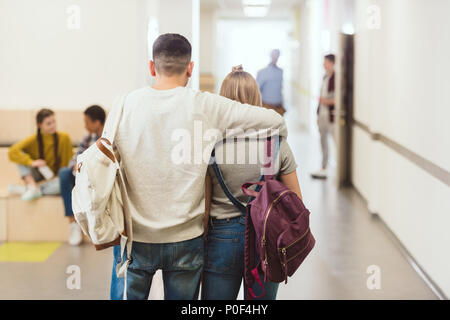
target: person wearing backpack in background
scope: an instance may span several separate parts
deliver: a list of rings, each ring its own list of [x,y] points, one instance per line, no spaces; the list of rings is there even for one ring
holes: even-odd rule
[[[244,275],[244,238],[246,218],[233,204],[223,191],[211,165],[208,170],[211,181],[212,190],[206,190],[205,194],[211,194],[211,203],[206,205],[210,210],[210,217],[204,217],[209,224],[206,245],[205,265],[202,281],[202,300],[236,300]],[[226,141],[222,144],[217,144],[215,148],[215,158],[220,159],[227,159],[223,164],[218,162],[221,172],[230,192],[234,195],[237,200],[245,204],[250,198],[241,191],[241,185],[247,181],[258,181],[261,175],[262,161],[251,163],[251,151],[263,150],[267,139],[242,140]],[[251,75],[238,66],[226,77],[221,86],[220,95],[237,101],[262,107],[261,96],[257,83]],[[297,166],[293,155],[286,139],[282,139],[279,148],[279,166],[275,166],[275,172],[279,179],[302,199],[301,192],[296,173]],[[264,286],[267,294],[262,299],[275,300],[278,288],[278,283],[265,282]],[[237,159],[245,159],[245,164],[237,164],[239,160],[233,159],[233,163],[229,163],[225,150],[245,150],[245,156],[240,154],[235,155]],[[231,149],[227,144],[235,144]]]
[[[21,194],[24,201],[28,201],[39,198],[43,195],[55,195],[60,193],[60,189],[58,175],[60,168],[67,166],[73,155],[72,144],[69,135],[65,133],[57,131],[54,113],[52,110],[44,108],[39,111],[36,117],[37,127],[37,133],[17,143],[10,147],[8,154],[10,160],[18,165],[20,174],[26,185],[27,186],[18,186],[12,185],[8,186],[8,192],[15,194]],[[43,182],[39,185],[38,186],[38,182]]]
[[[61,195],[62,196],[65,209],[65,216],[69,219],[70,227],[69,244],[75,246],[80,244],[83,238],[81,230],[74,217],[72,209],[72,190],[75,184],[75,177],[74,172],[76,168],[76,158],[99,139],[102,133],[105,121],[106,114],[103,108],[97,105],[93,105],[84,110],[84,117],[85,127],[88,133],[81,142],[77,152],[70,162],[68,166],[63,168],[59,172],[59,176]]]
[[[229,136],[254,137],[267,134],[273,130],[286,137],[287,131],[283,118],[274,111],[243,104],[211,93],[196,91],[186,87],[194,66],[191,60],[191,45],[186,38],[178,34],[163,34],[156,39],[153,45],[153,59],[150,63],[151,75],[156,77],[156,84],[131,92],[126,98],[114,142],[121,159],[126,189],[130,203],[136,213],[132,214],[133,239],[130,262],[127,268],[126,289],[128,299],[147,299],[154,273],[162,268],[165,299],[197,299],[203,266],[203,220],[205,212],[205,178],[210,155],[216,143]],[[214,133],[207,143],[197,144],[199,127],[202,140],[204,132]],[[112,288],[120,287],[121,280],[113,277]],[[115,257],[114,263],[120,262]],[[185,150],[179,154],[178,149]],[[112,298],[117,297],[113,292]]]

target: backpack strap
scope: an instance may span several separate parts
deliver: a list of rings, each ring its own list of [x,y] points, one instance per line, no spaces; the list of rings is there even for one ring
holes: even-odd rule
[[[264,164],[263,171],[264,180],[274,179],[275,175],[275,167],[276,161],[278,157],[281,141],[281,136],[273,136],[275,137],[270,137],[266,140],[264,156],[265,158]],[[273,154],[271,153],[273,149]],[[259,192],[260,186],[258,190]]]
[[[278,155],[281,141],[281,137],[277,136],[278,139],[271,139],[271,137],[268,138],[265,145],[265,159],[263,169],[263,173],[260,178],[258,182],[247,182],[242,185],[242,189],[243,193],[251,197],[250,202],[255,198],[260,190],[264,184],[264,181],[274,179],[275,175],[275,161]],[[253,185],[257,185],[254,191],[248,188]],[[272,157],[271,151],[274,150],[274,153]]]
[[[115,138],[122,116],[124,105],[127,95],[120,95],[114,102],[112,107],[107,117],[101,137],[95,142],[100,151],[103,152],[119,169],[119,165],[114,154],[113,145]]]
[[[265,289],[263,284],[259,276],[259,270],[261,265],[260,261],[254,268],[256,257],[256,231],[255,231],[250,212],[251,205],[248,205],[247,208],[248,212],[246,218],[245,234],[244,257],[244,281],[247,288],[248,296],[249,300],[256,298],[262,298],[265,294]],[[262,289],[262,295],[256,296],[253,290],[254,279],[256,280]]]
[[[117,130],[118,130],[119,124],[122,117],[123,110],[127,95],[121,95],[114,101],[113,106],[107,117],[101,139],[104,139],[109,142],[110,147],[114,142]]]
[[[245,207],[240,201],[236,199],[232,193],[229,190],[225,182],[221,171],[218,165],[217,164],[215,156],[215,150],[213,150],[211,156],[212,160],[212,164],[211,165],[220,185],[225,194],[228,198],[239,211],[244,215],[247,213],[246,205]]]
[[[127,192],[126,192],[123,174],[120,168],[120,164],[115,159],[113,150],[113,146],[117,131],[122,117],[124,106],[127,96],[125,93],[116,99],[111,110],[108,115],[101,138],[97,142],[97,146],[116,164],[118,172],[118,178],[122,187],[122,192],[124,193],[125,197],[124,201],[128,201]],[[124,278],[124,286],[123,299],[127,301],[127,270],[132,261],[131,253],[132,251],[132,232],[131,219],[125,212],[125,203],[124,206],[124,226],[126,235],[121,234],[120,245],[120,249],[121,263],[117,265],[116,274],[119,278]],[[110,155],[101,149],[104,149],[99,145],[103,145]],[[126,249],[126,260],[124,260],[125,247]]]
[[[132,262],[133,260],[131,255],[132,251],[133,236],[132,235],[132,221],[131,217],[126,212],[129,200],[125,186],[124,179],[122,173],[119,167],[118,171],[119,173],[118,177],[122,186],[121,191],[125,196],[124,199],[123,207],[124,209],[124,225],[126,236],[122,232],[120,235],[120,253],[121,261],[116,267],[116,276],[119,278],[124,278],[124,283],[123,300],[127,300],[127,275],[128,267]],[[124,262],[124,258],[125,248],[126,250],[126,259]]]

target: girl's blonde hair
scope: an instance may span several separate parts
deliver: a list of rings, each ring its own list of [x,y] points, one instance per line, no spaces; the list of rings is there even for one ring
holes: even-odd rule
[[[253,76],[247,72],[243,71],[242,65],[240,65],[232,68],[232,72],[227,75],[222,84],[220,91],[220,95],[230,99],[238,101],[242,103],[258,106],[262,106],[261,94],[257,83]]]

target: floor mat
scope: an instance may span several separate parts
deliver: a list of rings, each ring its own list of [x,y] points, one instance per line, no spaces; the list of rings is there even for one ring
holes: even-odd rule
[[[61,244],[61,242],[7,242],[0,246],[0,262],[45,262],[50,256]]]

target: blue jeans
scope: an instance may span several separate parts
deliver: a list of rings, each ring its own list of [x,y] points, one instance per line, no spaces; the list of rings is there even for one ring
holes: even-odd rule
[[[110,291],[110,299],[113,300],[123,300],[124,283],[124,279],[122,278],[118,278],[116,272],[116,266],[121,262],[120,251],[120,247],[121,246],[117,245],[113,247],[113,253],[114,255],[112,273]]]
[[[158,269],[162,269],[164,286],[164,294],[165,300],[197,300],[199,291],[200,279],[203,268],[203,258],[204,252],[203,237],[202,236],[189,240],[172,243],[163,243],[159,244],[149,243],[133,242],[131,257],[132,257],[132,262],[128,268],[127,277],[127,298],[130,300],[147,300],[149,294],[153,276]],[[115,268],[113,265],[113,276],[111,284],[111,299],[122,299],[124,280],[116,277],[115,272]],[[120,249],[114,248],[115,259],[114,264],[120,263]]]
[[[202,300],[236,300],[240,289],[241,283],[244,277],[244,249],[245,227],[246,220],[244,216],[227,219],[210,219],[207,238],[205,264],[202,282]],[[275,300],[279,284],[270,282],[264,283],[262,274],[260,274],[265,290],[265,294],[263,298],[253,300]],[[262,290],[256,282],[252,288],[257,296],[261,294]],[[247,301],[247,288],[244,284],[244,297]]]
[[[72,190],[75,184],[75,177],[72,172],[72,168],[68,167],[60,168],[59,175],[60,187],[61,195],[63,199],[65,210],[65,216],[73,216],[72,205]]]
[[[54,178],[52,179],[41,183],[39,187],[43,195],[56,195],[60,194],[60,183],[58,178]],[[39,182],[43,180],[45,180],[44,179],[37,169],[32,167],[22,165],[18,165],[19,172],[22,178],[26,176],[31,175],[35,181],[35,182]]]

